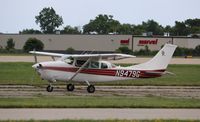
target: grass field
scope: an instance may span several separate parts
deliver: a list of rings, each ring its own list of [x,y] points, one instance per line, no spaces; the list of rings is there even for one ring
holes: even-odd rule
[[[192,85],[196,86],[197,84],[199,87],[200,83],[200,75],[199,77],[200,69],[200,65],[169,65],[168,70],[169,71],[174,73],[177,75],[167,75],[163,77],[158,78],[144,79],[135,80],[123,81],[119,81],[103,83],[96,83],[96,85]],[[0,65],[0,84],[40,84],[47,84],[47,82],[46,81],[42,81],[35,72],[33,68],[31,67],[33,63],[12,62],[6,63],[8,62],[1,62]],[[33,78],[34,74],[36,76]]]
[[[22,120],[16,121],[12,120],[4,121],[0,121],[1,122],[200,122],[200,120],[163,120],[157,119],[159,120],[51,120],[53,121],[47,120],[43,120],[39,121],[35,120],[27,120],[29,121]]]
[[[0,108],[200,108],[200,99],[199,99],[173,98],[153,97],[143,97],[139,98],[135,97],[118,97],[120,96],[112,97],[105,97],[85,96],[69,96],[57,97],[39,96],[41,97],[23,98],[0,98]]]

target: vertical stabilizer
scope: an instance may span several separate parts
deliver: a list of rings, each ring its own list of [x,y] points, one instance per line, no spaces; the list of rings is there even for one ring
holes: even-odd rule
[[[175,45],[169,44],[165,44],[163,48],[150,60],[144,63],[138,65],[130,66],[133,68],[137,70],[137,69],[140,70],[153,70],[166,69],[168,65],[169,64],[175,50],[177,46]]]

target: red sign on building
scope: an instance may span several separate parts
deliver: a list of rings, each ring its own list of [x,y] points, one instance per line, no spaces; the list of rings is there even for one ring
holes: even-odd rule
[[[139,40],[138,46],[139,44],[139,46],[148,45],[157,45],[158,41],[158,39],[154,39],[156,40]]]
[[[129,45],[130,38],[126,39],[128,40],[120,40],[120,44],[123,45]]]

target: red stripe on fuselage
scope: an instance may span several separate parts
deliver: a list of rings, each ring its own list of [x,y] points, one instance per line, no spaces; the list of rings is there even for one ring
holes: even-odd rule
[[[117,71],[122,70],[126,71],[124,72],[129,71],[140,71],[139,77],[136,78],[147,78],[160,77],[165,70],[164,69],[158,70],[132,70],[116,69],[82,69],[80,73],[88,74],[97,75],[115,76],[116,76]],[[65,72],[75,72],[80,68],[68,67],[48,67],[50,66],[46,67],[48,66],[45,67],[44,65],[43,69],[48,70],[64,71]],[[117,77],[129,77],[129,75],[126,76],[122,75]],[[152,72],[157,72],[155,73],[150,73]]]

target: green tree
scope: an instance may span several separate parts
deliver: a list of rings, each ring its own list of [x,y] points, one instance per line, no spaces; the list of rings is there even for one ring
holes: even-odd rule
[[[70,47],[66,49],[66,52],[69,54],[73,54],[75,51],[75,49],[71,47]]]
[[[118,32],[120,34],[133,34],[134,32],[134,25],[128,24],[122,24],[119,29]]]
[[[148,32],[152,32],[154,36],[155,35],[163,35],[163,27],[162,26],[158,24],[159,23],[153,20],[148,20],[147,22],[143,22],[142,24],[144,27],[147,33]]]
[[[29,38],[25,43],[25,44],[23,48],[24,51],[26,52],[34,50],[40,51],[38,50],[43,50],[44,46],[44,45],[41,41],[36,38]]]
[[[127,47],[125,46],[121,46],[123,47],[118,47],[120,48],[116,49],[116,52],[126,54],[133,54],[133,51]]]
[[[172,27],[169,25],[168,25],[164,27],[163,31],[166,32],[173,33],[173,27]]]
[[[135,26],[134,27],[134,35],[142,35],[142,33],[147,32],[145,29],[146,28],[142,25],[140,24]]]
[[[200,45],[199,45],[195,47],[195,55],[196,55],[200,56]]]
[[[186,27],[188,27],[190,34],[200,33],[200,19],[196,19],[198,18],[194,19],[187,19],[185,22]]]
[[[62,17],[57,14],[56,14],[55,10],[51,7],[51,8],[49,7],[47,8],[42,8],[44,9],[40,11],[39,15],[35,17],[36,19],[35,23],[40,25],[41,29],[44,33],[46,33],[50,34],[55,33],[55,29],[59,27],[59,26],[63,24],[63,20]]]
[[[24,29],[21,31],[19,31],[19,34],[41,34],[42,32],[38,30],[30,29]]]
[[[177,36],[187,36],[189,33],[188,29],[185,24],[186,23],[182,22],[175,21],[174,31],[174,35]]]
[[[99,34],[107,34],[111,32],[117,32],[120,26],[120,25],[119,21],[115,20],[114,20],[112,15],[103,15],[101,14],[97,16],[94,20],[89,20],[91,21],[87,24],[83,26],[83,32],[86,33],[94,32],[94,31],[98,33]]]
[[[7,44],[6,49],[9,50],[14,49],[15,44],[12,38],[9,38],[7,42]]]
[[[65,29],[61,30],[61,34],[81,34],[81,31],[79,31],[78,27],[72,27],[69,25],[67,26],[63,28]]]
[[[109,19],[107,23],[108,25],[108,33],[117,33],[118,32],[121,25],[119,21],[118,20],[114,20],[112,15],[109,15]]]

